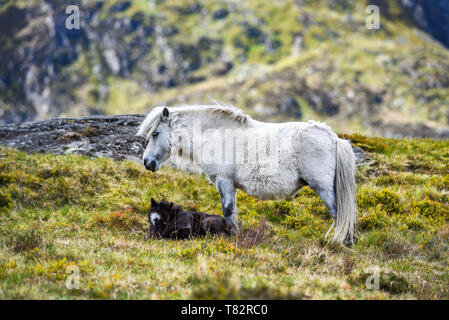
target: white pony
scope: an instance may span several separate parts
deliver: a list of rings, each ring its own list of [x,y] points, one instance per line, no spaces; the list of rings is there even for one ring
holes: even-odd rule
[[[328,126],[317,122],[266,123],[255,120],[235,107],[217,105],[202,106],[198,105],[178,107],[155,107],[147,116],[139,128],[137,135],[145,137],[148,141],[143,157],[144,166],[149,170],[157,171],[163,163],[168,163],[182,170],[195,173],[204,173],[217,188],[221,198],[223,216],[237,228],[237,217],[236,194],[238,188],[259,199],[279,199],[292,198],[304,185],[309,185],[322,199],[334,221],[331,228],[335,225],[334,241],[352,245],[355,239],[354,233],[357,210],[355,196],[355,158],[350,142],[339,138]]]

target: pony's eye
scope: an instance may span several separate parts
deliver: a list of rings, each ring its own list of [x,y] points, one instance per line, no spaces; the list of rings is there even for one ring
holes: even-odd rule
[[[155,137],[157,137],[159,134],[159,132],[153,132],[152,136]]]

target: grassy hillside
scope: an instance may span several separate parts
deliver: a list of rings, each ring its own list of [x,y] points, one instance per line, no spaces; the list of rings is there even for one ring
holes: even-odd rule
[[[219,195],[204,177],[167,169],[152,174],[136,163],[74,156],[31,155],[0,147],[0,299],[35,298],[169,298],[251,298],[412,299],[417,298],[436,299],[449,299],[449,141],[413,140],[391,140],[352,135],[351,140],[367,152],[368,160],[357,172],[359,217],[359,243],[350,249],[324,242],[324,235],[331,222],[323,204],[310,188],[304,188],[293,201],[259,201],[239,191],[238,200],[243,229],[238,238],[211,237],[181,241],[145,239],[148,226],[146,215],[150,197],[172,200],[188,209],[221,214]],[[370,268],[378,266],[381,272],[379,290],[367,290],[364,285]],[[73,267],[80,268],[80,288],[68,290],[65,283]]]
[[[176,47],[194,45],[199,51],[184,54],[185,64],[197,60],[198,67],[187,73],[186,80],[168,88],[139,88],[137,78],[141,70],[137,67],[129,80],[109,78],[109,94],[104,101],[95,101],[108,113],[141,112],[159,104],[210,103],[209,96],[235,105],[260,118],[280,120],[291,119],[324,119],[340,130],[356,129],[378,134],[383,132],[382,125],[400,126],[406,123],[424,122],[430,126],[447,127],[449,123],[447,108],[449,101],[448,88],[449,52],[414,27],[405,8],[397,1],[374,1],[381,9],[381,30],[368,30],[365,26],[365,8],[373,1],[295,1],[289,0],[272,2],[260,1],[184,1],[156,2],[152,11],[136,0],[122,15],[130,15],[139,11],[163,19],[162,25],[176,28],[176,32],[167,38],[167,43]],[[164,52],[156,54],[151,50],[144,60],[149,64],[164,63]],[[87,103],[90,96],[79,95],[78,99]],[[218,12],[224,13],[221,19],[216,18]],[[90,91],[80,90],[80,95]]]
[[[239,107],[260,119],[283,120],[290,119],[325,120],[342,132],[354,129],[374,135],[421,136],[441,137],[437,134],[406,125],[421,123],[431,128],[449,129],[449,93],[449,51],[415,25],[412,11],[400,1],[374,0],[338,0],[226,1],[194,0],[148,1],[138,0],[84,1],[81,5],[81,30],[67,30],[64,25],[66,7],[70,1],[14,1],[6,0],[0,3],[0,16],[4,30],[0,36],[4,41],[0,54],[8,63],[0,65],[0,121],[15,121],[103,113],[107,114],[142,113],[159,104],[210,103],[208,96]],[[373,4],[380,7],[380,30],[368,30],[365,25],[367,6]]]

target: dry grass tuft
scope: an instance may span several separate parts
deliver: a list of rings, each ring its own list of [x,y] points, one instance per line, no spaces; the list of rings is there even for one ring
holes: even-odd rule
[[[244,229],[242,225],[236,233],[235,238],[237,248],[238,247],[245,248],[249,248],[253,247],[258,244],[263,243],[268,237],[271,230],[267,223],[266,219],[263,217],[255,228]]]

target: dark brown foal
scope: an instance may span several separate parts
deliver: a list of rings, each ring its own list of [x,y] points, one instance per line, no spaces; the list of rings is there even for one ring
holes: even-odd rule
[[[229,236],[233,233],[232,225],[225,219],[221,216],[191,211],[185,211],[180,207],[171,202],[163,200],[159,203],[152,198],[151,201],[151,207],[148,216],[150,225],[149,232],[149,237],[156,237],[178,239],[183,239],[195,236],[203,236],[207,234],[221,234]]]

